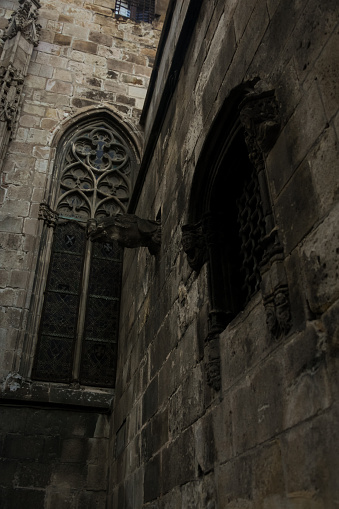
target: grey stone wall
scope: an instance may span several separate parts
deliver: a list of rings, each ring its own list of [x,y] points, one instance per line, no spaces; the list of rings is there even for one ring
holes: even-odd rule
[[[107,416],[83,411],[66,411],[59,408],[49,410],[32,406],[1,406],[0,459],[0,505],[2,509],[12,509],[23,507],[30,509],[44,508],[93,509],[104,509],[106,504],[107,458],[109,429]]]
[[[187,509],[185,508],[274,509],[291,508],[333,509],[338,501],[338,434],[336,422],[338,415],[337,343],[338,337],[338,175],[335,161],[338,139],[337,67],[335,61],[338,33],[338,4],[333,1],[277,2],[258,0],[249,2],[203,2],[191,40],[179,49],[185,53],[184,65],[171,75],[171,63],[176,57],[175,49],[190,1],[174,7],[173,20],[178,30],[169,33],[145,121],[149,162],[135,210],[140,217],[156,218],[161,210],[162,244],[160,255],[153,257],[143,248],[125,253],[120,353],[113,423],[109,508]],[[261,292],[257,293],[221,335],[221,390],[217,392],[207,385],[203,354],[209,306],[206,264],[198,275],[189,266],[181,246],[181,226],[188,222],[188,207],[194,173],[207,135],[222,105],[235,87],[256,77],[274,90],[281,114],[281,132],[265,162],[275,220],[283,242],[293,324],[289,334],[273,341],[267,327]],[[172,80],[172,97],[169,106],[165,107],[168,82]],[[166,116],[154,127],[160,107]]]

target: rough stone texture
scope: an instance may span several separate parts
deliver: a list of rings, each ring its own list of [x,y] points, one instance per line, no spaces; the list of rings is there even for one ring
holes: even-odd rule
[[[108,426],[102,426],[103,420],[108,421],[107,416],[97,414],[57,409],[49,410],[30,407],[15,407],[1,405],[1,435],[0,472],[1,507],[8,509],[23,506],[30,508],[62,508],[105,507],[105,493],[107,472]],[[101,472],[98,481],[93,484],[93,472],[97,469]]]
[[[338,501],[338,357],[339,347],[338,226],[339,221],[337,155],[339,123],[337,92],[338,67],[335,63],[338,32],[338,3],[334,0],[294,0],[208,1],[187,0],[170,3],[171,26],[166,30],[142,115],[145,134],[144,156],[130,213],[162,221],[161,252],[153,257],[146,248],[125,250],[116,391],[109,427],[104,416],[82,412],[6,406],[1,443],[0,481],[5,500],[46,509],[74,508],[143,509],[336,509]],[[79,111],[88,111],[103,103],[137,132],[161,24],[148,26],[115,19],[108,0],[66,2],[53,0],[41,6],[42,40],[32,56],[19,125],[6,158],[1,184],[2,220],[0,283],[3,312],[1,330],[3,374],[18,368],[23,348],[26,365],[31,362],[23,340],[42,227],[36,225],[38,205],[48,188],[55,154],[55,137]],[[257,80],[274,91],[279,109],[280,130],[276,141],[264,157],[273,214],[283,250],[292,320],[290,331],[272,340],[261,292],[257,292],[220,335],[221,391],[208,386],[204,355],[210,307],[208,265],[196,273],[190,267],[181,244],[181,226],[189,222],[189,206],[196,167],[205,160],[205,172],[212,172],[206,135],[215,132],[217,115],[236,86]],[[1,12],[8,17],[14,3],[6,0]],[[40,402],[54,403],[41,388]]]
[[[177,28],[165,45],[153,96],[143,113],[149,145],[155,144],[136,206],[136,213],[155,218],[161,209],[162,229],[162,250],[155,261],[144,251],[129,253],[125,256],[124,283],[126,289],[133,287],[133,295],[123,294],[122,322],[120,355],[113,432],[125,421],[130,430],[127,441],[131,444],[140,436],[141,456],[134,472],[143,468],[143,499],[129,503],[121,494],[126,492],[128,476],[114,476],[110,485],[109,501],[119,500],[118,507],[149,508],[207,508],[258,509],[335,508],[338,495],[336,480],[338,442],[334,427],[338,386],[337,365],[338,319],[335,315],[338,303],[338,176],[336,160],[337,135],[335,122],[338,106],[331,81],[336,73],[332,61],[337,29],[338,6],[334,2],[254,2],[234,2],[204,2],[169,106],[157,132],[152,131],[156,113],[166,89],[174,46],[189,2],[183,2],[181,12],[174,10],[173,21]],[[274,212],[286,259],[285,266],[290,292],[292,327],[287,335],[273,342],[267,327],[260,291],[220,336],[222,389],[219,395],[207,386],[202,358],[207,329],[208,299],[206,267],[197,275],[191,271],[180,246],[181,236],[180,225],[187,223],[188,206],[194,170],[202,154],[206,137],[220,108],[234,87],[257,76],[275,91],[281,117],[280,133],[265,162]],[[155,420],[168,415],[168,429],[163,419],[158,438],[154,438]],[[113,466],[119,471],[121,458],[113,459]],[[333,454],[326,446],[333,435]]]

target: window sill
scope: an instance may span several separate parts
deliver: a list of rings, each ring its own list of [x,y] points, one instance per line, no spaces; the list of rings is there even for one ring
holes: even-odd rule
[[[26,405],[42,407],[55,407],[59,408],[80,410],[103,413],[110,413],[112,408],[112,404],[114,397],[114,389],[81,386],[75,387],[67,384],[32,381],[25,379],[18,373],[9,373],[1,386],[0,395],[0,404],[22,405]]]

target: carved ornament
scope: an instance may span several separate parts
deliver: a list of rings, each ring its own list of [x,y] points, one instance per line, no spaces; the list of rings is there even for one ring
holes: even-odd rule
[[[159,221],[148,220],[140,218],[133,214],[122,213],[111,217],[100,219],[92,219],[88,220],[88,224],[87,233],[89,238],[93,241],[104,241],[109,242],[113,240],[117,241],[122,247],[131,248],[135,248],[143,246],[148,248],[152,255],[157,254],[160,248],[161,240],[161,225]]]
[[[9,20],[9,23],[2,38],[5,41],[11,39],[16,36],[19,31],[26,40],[35,46],[37,46],[39,42],[39,38],[42,26],[37,22],[38,14],[38,9],[41,5],[36,2],[34,3],[30,0],[19,0],[20,6],[12,14]]]
[[[288,290],[285,286],[284,288],[277,288],[274,294],[264,302],[266,313],[266,322],[271,335],[272,339],[278,339],[287,334],[291,327],[291,318],[290,305],[288,295]]]
[[[278,106],[273,91],[265,91],[267,92],[255,93],[250,94],[244,99],[240,105],[240,118],[241,122],[244,127],[246,135],[246,143],[253,157],[257,157],[257,150],[267,153],[273,146],[278,136],[280,129],[280,123]]]
[[[49,205],[47,203],[43,202],[39,204],[39,209],[38,218],[39,220],[43,220],[45,224],[49,227],[55,228],[58,220],[59,214],[51,209]]]
[[[24,79],[24,75],[11,64],[7,67],[0,67],[0,120],[7,123],[7,129],[13,133],[15,124],[17,118],[20,100]]]
[[[198,273],[201,268],[208,258],[207,247],[203,233],[202,228],[201,222],[194,224],[189,224],[182,226],[182,245],[185,253],[186,253],[189,266]]]

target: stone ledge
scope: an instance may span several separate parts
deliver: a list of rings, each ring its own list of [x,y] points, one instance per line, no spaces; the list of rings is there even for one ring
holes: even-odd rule
[[[66,384],[45,382],[41,382],[26,380],[18,373],[9,373],[2,383],[0,390],[0,404],[13,404],[63,408],[76,407],[77,410],[81,408],[91,411],[102,413],[110,413],[112,409],[112,405],[114,397],[114,389],[96,388],[90,388],[82,386],[77,387]]]

